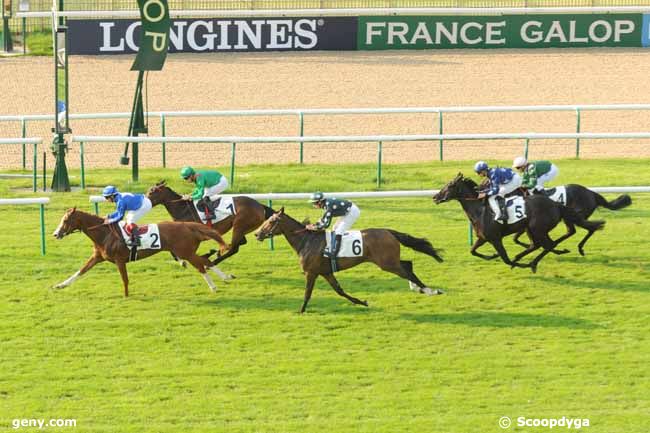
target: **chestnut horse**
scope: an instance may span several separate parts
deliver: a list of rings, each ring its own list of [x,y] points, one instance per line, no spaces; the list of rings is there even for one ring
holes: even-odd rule
[[[225,218],[212,226],[218,233],[223,235],[232,229],[232,237],[229,250],[211,263],[215,265],[238,252],[240,246],[247,243],[245,235],[255,230],[269,217],[274,213],[272,209],[246,196],[234,196],[233,203],[236,211],[235,215]],[[189,221],[201,223],[201,220],[192,201],[184,200],[163,181],[161,181],[149,189],[146,195],[151,201],[153,206],[163,204],[174,221]],[[211,255],[217,251],[211,251],[207,256]]]
[[[347,299],[354,304],[368,306],[367,301],[362,301],[345,293],[332,273],[330,259],[323,256],[323,252],[326,242],[324,231],[310,231],[302,224],[284,213],[284,207],[279,212],[275,213],[265,221],[261,228],[255,234],[259,241],[269,238],[279,233],[283,234],[291,246],[300,257],[300,262],[306,278],[306,286],[303,303],[300,312],[303,314],[311,297],[316,278],[320,276],[327,280],[337,294]],[[356,257],[344,257],[338,259],[339,270],[351,268],[365,262],[372,262],[385,271],[393,273],[409,281],[411,288],[416,287],[422,293],[430,295],[443,293],[440,289],[433,290],[427,287],[413,272],[412,262],[400,260],[400,244],[430,256],[439,262],[444,261],[438,252],[428,240],[415,237],[389,229],[362,229],[363,249],[362,256]]]
[[[66,287],[97,264],[105,261],[114,262],[120,273],[124,287],[124,296],[128,298],[128,277],[126,264],[129,260],[130,251],[122,237],[121,230],[116,223],[108,225],[103,224],[103,218],[73,208],[66,211],[53,235],[58,239],[77,231],[81,231],[93,241],[94,250],[92,255],[80,270],[63,282],[53,287],[60,288]],[[223,251],[229,247],[217,232],[197,223],[169,222],[158,223],[160,238],[160,249],[143,249],[138,251],[138,259],[142,259],[163,251],[168,251],[189,262],[200,272],[210,288],[214,292],[216,287],[205,270],[211,270],[212,265],[208,259],[197,255],[196,252],[201,242],[210,239],[217,241]]]

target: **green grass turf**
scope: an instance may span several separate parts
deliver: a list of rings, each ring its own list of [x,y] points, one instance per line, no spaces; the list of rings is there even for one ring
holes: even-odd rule
[[[238,277],[212,294],[195,270],[182,270],[163,254],[129,265],[131,297],[124,300],[119,275],[112,264],[101,264],[65,290],[54,291],[48,288],[73,274],[91,253],[91,242],[79,233],[58,241],[48,239],[48,255],[39,256],[38,207],[0,207],[0,256],[3,265],[0,274],[0,427],[8,432],[14,418],[75,418],[80,432],[498,432],[500,416],[590,418],[589,432],[645,432],[650,424],[649,331],[650,195],[633,194],[633,207],[617,212],[598,210],[594,217],[607,220],[607,227],[588,242],[586,258],[575,252],[579,236],[566,242],[571,254],[546,257],[535,276],[526,270],[511,270],[499,261],[485,262],[469,255],[467,241],[467,222],[457,202],[435,206],[430,199],[358,200],[362,213],[356,228],[387,227],[430,239],[436,247],[445,249],[443,265],[405,248],[403,254],[423,281],[448,293],[430,298],[409,291],[406,282],[367,263],[337,276],[345,291],[369,302],[370,308],[356,307],[336,295],[323,280],[319,280],[306,315],[296,315],[303,296],[303,279],[295,253],[278,237],[275,252],[253,239],[220,268]],[[374,166],[290,166],[238,167],[235,192],[374,190]],[[596,186],[650,185],[649,160],[560,160],[560,181]],[[66,208],[76,205],[90,212],[87,195],[108,182],[138,192],[165,176],[176,190],[189,190],[177,177],[177,170],[144,170],[140,184],[130,185],[128,169],[90,171],[88,181],[93,187],[86,193],[54,194],[45,214],[49,237]],[[385,166],[386,189],[439,188],[460,170],[470,174],[471,162]],[[29,180],[0,181],[0,197],[43,196],[17,190],[31,185]],[[274,202],[296,218],[320,216],[306,202]],[[163,209],[155,208],[146,221],[166,220]],[[544,431],[548,429],[513,427],[509,431]],[[508,240],[508,250],[518,249]]]

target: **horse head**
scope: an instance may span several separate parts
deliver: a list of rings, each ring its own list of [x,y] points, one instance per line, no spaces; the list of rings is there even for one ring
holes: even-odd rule
[[[79,212],[76,211],[76,207],[67,210],[61,219],[60,223],[56,229],[53,233],[53,236],[57,239],[61,239],[65,236],[81,229],[81,221],[79,217]]]
[[[438,193],[433,196],[433,200],[437,204],[443,203],[453,199],[462,199],[475,198],[477,195],[477,184],[472,179],[464,177],[462,173],[458,173],[456,177],[442,188]]]
[[[146,196],[151,202],[153,207],[154,206],[180,198],[180,196],[171,189],[167,185],[165,180],[161,180],[153,186],[148,189]]]
[[[255,236],[258,241],[262,241],[269,238],[273,237],[277,233],[279,225],[281,221],[284,216],[284,206],[279,211],[270,216],[255,233]]]

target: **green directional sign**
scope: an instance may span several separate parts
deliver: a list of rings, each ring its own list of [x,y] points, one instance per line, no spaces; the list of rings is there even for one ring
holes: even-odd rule
[[[130,70],[147,71],[157,71],[162,70],[168,51],[169,42],[170,24],[169,11],[167,0],[138,0],[141,18],[141,38],[137,56]]]

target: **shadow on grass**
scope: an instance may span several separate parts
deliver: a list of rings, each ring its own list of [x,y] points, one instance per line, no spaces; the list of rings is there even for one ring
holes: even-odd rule
[[[515,313],[485,312],[463,312],[465,313],[443,314],[400,314],[401,318],[421,323],[451,324],[458,325],[502,328],[521,327],[567,328],[574,329],[596,329],[601,327],[589,321],[571,317]]]
[[[564,286],[576,289],[600,289],[626,291],[634,291],[650,293],[650,286],[646,280],[632,281],[618,281],[603,279],[595,280],[589,280],[569,278],[564,277],[560,278],[556,277],[538,277],[538,279],[546,283]]]

